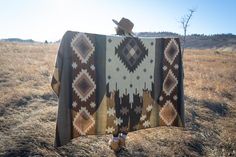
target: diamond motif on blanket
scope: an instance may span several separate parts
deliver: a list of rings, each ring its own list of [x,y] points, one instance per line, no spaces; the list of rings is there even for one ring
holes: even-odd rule
[[[167,61],[171,64],[172,64],[179,52],[179,50],[178,45],[174,39],[171,39],[165,49],[164,54]]]
[[[120,59],[129,71],[131,72],[135,71],[135,70],[138,66],[144,59],[148,54],[148,50],[147,49],[144,45],[141,40],[137,38],[132,38],[128,37],[126,38],[125,38],[119,46],[115,48],[115,53]]]
[[[95,90],[96,86],[93,80],[89,74],[88,73],[86,69],[82,69],[82,70],[77,76],[73,82],[74,83],[72,85],[73,89],[77,95],[81,100],[82,101],[87,101],[88,98],[92,95]]]
[[[71,46],[72,48],[75,52],[77,56],[78,56],[82,63],[87,63],[87,62],[89,58],[92,54],[94,50],[94,47],[92,43],[88,37],[83,33],[78,33],[73,39],[71,43]]]
[[[178,81],[177,79],[171,70],[169,70],[169,71],[165,79],[164,78],[163,87],[163,91],[164,91],[166,95],[170,95],[173,90],[177,85]]]
[[[172,101],[167,101],[163,107],[160,111],[159,114],[162,119],[165,123],[167,125],[171,125],[175,119],[177,115],[177,111],[176,110],[171,102]]]
[[[82,107],[80,111],[77,114],[74,119],[73,124],[73,125],[78,132],[82,135],[86,135],[86,133],[95,125],[95,121],[94,118],[93,118],[85,107]]]

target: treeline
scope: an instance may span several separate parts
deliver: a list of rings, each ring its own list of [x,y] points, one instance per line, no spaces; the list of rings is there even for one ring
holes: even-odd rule
[[[226,34],[214,34],[210,35],[200,34],[194,34],[188,35],[186,36],[186,40],[185,47],[188,48],[196,48],[200,49],[213,48],[232,47],[236,47],[236,35],[232,34],[233,33],[230,33]],[[170,32],[140,32],[135,34],[139,37],[179,37],[181,40],[182,42],[183,36],[181,35],[176,33]]]

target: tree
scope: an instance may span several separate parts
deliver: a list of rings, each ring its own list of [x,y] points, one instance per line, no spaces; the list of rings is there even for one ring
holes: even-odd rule
[[[184,33],[182,45],[182,57],[184,53],[184,49],[186,40],[187,30],[189,26],[189,23],[192,17],[194,12],[196,12],[196,10],[194,9],[189,9],[189,11],[186,15],[182,17],[180,22],[182,25],[182,26]],[[194,104],[192,104],[192,109],[191,113],[192,117],[192,129],[195,130],[196,128],[195,123],[195,119],[196,115],[195,108]],[[184,71],[183,73],[183,78],[184,76]],[[182,66],[183,68],[183,64],[182,62]]]
[[[194,12],[196,12],[196,10],[194,9],[189,9],[189,11],[186,15],[182,17],[180,22],[182,25],[182,26],[184,33],[183,41],[182,50],[182,55],[184,53],[185,41],[186,41],[187,29],[189,27],[189,23],[192,17]]]

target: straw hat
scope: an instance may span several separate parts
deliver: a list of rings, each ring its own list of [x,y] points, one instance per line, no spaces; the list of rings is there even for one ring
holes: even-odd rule
[[[135,34],[132,32],[132,30],[134,26],[134,24],[128,19],[123,17],[119,22],[113,19],[112,20],[116,25],[127,33]]]

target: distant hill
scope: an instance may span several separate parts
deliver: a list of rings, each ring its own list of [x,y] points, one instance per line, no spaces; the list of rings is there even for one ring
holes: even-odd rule
[[[139,37],[179,37],[180,35],[176,33],[170,32],[139,32],[135,34]]]
[[[13,38],[8,38],[6,39],[1,39],[0,41],[5,42],[20,42],[23,43],[21,42],[26,43],[35,43],[35,41],[31,39],[27,39]]]
[[[217,34],[213,35],[195,34],[191,34],[193,35],[189,35],[186,37],[186,41],[185,48],[200,49],[218,49],[230,51],[236,51],[236,35],[230,34]],[[139,37],[179,37],[181,40],[182,42],[183,36],[181,35],[176,33],[170,32],[139,32],[135,34]],[[30,39],[10,38],[6,38],[8,39],[1,39],[0,41],[5,42],[12,42],[31,43],[41,43]],[[49,42],[52,43],[60,43],[60,40],[58,40],[54,42]]]
[[[236,50],[236,35],[230,34],[219,34],[211,35],[197,34],[194,34],[186,36],[186,42],[185,47],[187,48],[206,49],[214,48],[215,49],[223,49]],[[180,37],[182,42],[183,36],[181,35],[176,33],[168,32],[138,32],[140,33],[136,33],[138,37]]]
[[[213,48],[218,49],[231,48],[236,50],[236,35],[230,34],[225,34],[207,35],[202,35],[194,34],[186,37],[186,46],[184,47],[191,48],[195,48],[202,49]]]

